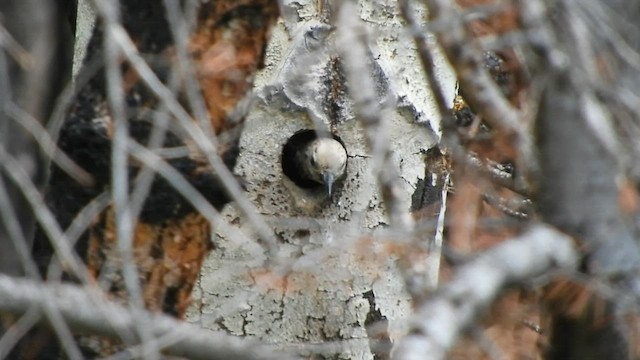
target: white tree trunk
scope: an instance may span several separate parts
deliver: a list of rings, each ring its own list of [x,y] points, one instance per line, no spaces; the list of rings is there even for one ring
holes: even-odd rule
[[[360,90],[347,88],[346,82],[330,64],[336,57],[335,32],[321,22],[317,1],[284,1],[285,19],[274,29],[263,71],[258,74],[255,84],[257,98],[246,121],[236,173],[245,180],[248,196],[278,236],[277,257],[269,259],[249,221],[231,204],[224,213],[233,229],[219,229],[214,239],[215,247],[203,267],[188,320],[207,328],[244,336],[254,336],[287,349],[297,349],[304,353],[321,353],[333,358],[373,359],[365,326],[372,320],[388,319],[388,333],[392,340],[402,333],[412,306],[393,250],[409,243],[402,233],[393,233],[378,186],[376,166],[380,163],[369,148],[365,129],[354,113],[346,92]],[[426,83],[411,37],[405,32],[394,0],[359,1],[360,17],[352,20],[365,25],[371,53],[370,59],[362,59],[362,72],[376,82],[379,106],[385,117],[377,136],[388,142],[401,190],[395,195],[408,213],[417,182],[425,177],[424,152],[439,140],[439,116]],[[331,130],[344,141],[348,154],[347,177],[331,198],[300,189],[282,174],[280,159],[282,147],[290,136],[300,129]],[[433,285],[437,283],[440,253],[433,251],[424,255],[419,271]],[[439,76],[449,96],[453,99],[455,80],[444,59],[438,55]],[[434,242],[432,231],[421,242]]]

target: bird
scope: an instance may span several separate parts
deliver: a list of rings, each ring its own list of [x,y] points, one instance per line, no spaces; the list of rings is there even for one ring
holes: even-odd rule
[[[346,149],[337,140],[330,138],[318,138],[310,143],[300,154],[299,160],[302,165],[302,167],[310,178],[325,186],[328,195],[332,195],[333,185],[335,181],[343,176],[346,168],[347,156]]]
[[[302,130],[293,135],[285,145],[283,152],[282,164],[284,173],[296,184],[302,188],[313,189],[320,187],[324,187],[327,195],[331,196],[334,189],[334,184],[344,176],[346,172],[347,158],[347,152],[343,144],[335,138],[329,137],[318,137],[314,130]]]

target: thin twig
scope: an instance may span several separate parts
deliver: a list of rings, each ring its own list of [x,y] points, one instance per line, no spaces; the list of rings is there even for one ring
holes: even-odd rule
[[[89,275],[82,261],[70,246],[54,216],[49,208],[45,206],[45,202],[42,195],[33,183],[27,173],[20,165],[4,148],[0,146],[0,165],[6,169],[7,176],[18,187],[33,210],[37,221],[49,239],[52,245],[56,255],[60,258],[64,265],[65,269],[69,270],[71,274],[86,283],[89,281]]]
[[[526,176],[533,174],[538,171],[537,162],[533,149],[533,141],[523,120],[523,114],[514,107],[502,93],[499,87],[494,81],[484,65],[482,51],[477,44],[471,41],[466,34],[464,22],[451,0],[422,0],[429,9],[430,19],[438,19],[446,22],[449,26],[436,33],[439,42],[455,72],[460,83],[461,88],[465,89],[465,100],[475,109],[482,114],[483,119],[495,129],[499,129],[512,138],[518,154],[516,160],[520,171],[516,181],[521,184],[526,184]]]
[[[453,118],[453,114],[451,108],[451,104],[446,99],[444,90],[441,83],[436,77],[435,66],[435,62],[432,55],[432,50],[426,37],[414,16],[408,0],[400,0],[399,3],[401,14],[407,23],[409,29],[416,45],[419,57],[426,75],[429,85],[435,99],[435,102],[439,112],[443,118],[443,125],[446,126],[452,122]]]
[[[532,205],[531,201],[527,199],[522,201],[504,199],[499,196],[488,193],[484,193],[482,196],[484,201],[506,214],[517,219],[524,220],[528,219],[530,216],[530,212]]]
[[[216,209],[211,204],[181,173],[152,151],[134,141],[129,141],[129,151],[132,156],[160,175],[179,193],[193,205],[195,209],[213,225],[216,230],[231,235],[228,237],[239,240],[245,238],[245,236],[227,223]]]
[[[524,129],[521,124],[518,112],[511,106],[498,87],[493,81],[483,65],[483,61],[479,53],[465,36],[463,20],[456,11],[451,0],[423,0],[429,9],[431,19],[445,19],[449,26],[436,34],[449,61],[455,69],[462,88],[468,89],[466,99],[474,109],[482,109],[483,119],[495,127],[520,136],[524,136]]]
[[[419,306],[410,327],[409,334],[398,342],[395,359],[408,360],[424,359],[426,353],[430,359],[444,359],[448,351],[455,343],[462,331],[472,324],[476,319],[493,301],[503,288],[509,285],[525,282],[537,276],[562,269],[573,269],[577,265],[579,257],[571,238],[545,225],[535,225],[520,236],[505,242],[483,253],[473,260],[459,268],[451,281],[443,286],[434,296]]]
[[[152,169],[142,162],[142,166],[136,176],[130,198],[130,207],[131,215],[134,220],[138,218],[151,191],[155,177]],[[166,138],[170,117],[164,108],[158,112],[157,116],[154,116],[153,125],[147,146],[151,151],[161,148]],[[129,141],[133,141],[131,138]]]
[[[454,105],[447,102],[447,98],[441,82],[436,75],[437,71],[434,59],[432,55],[433,49],[426,36],[421,29],[417,20],[414,16],[408,0],[400,0],[399,3],[401,14],[406,22],[410,32],[414,40],[421,63],[427,79],[430,89],[433,94],[438,111],[441,117],[442,131],[442,142],[449,150],[454,158],[463,163],[467,156],[467,152],[462,145],[456,132],[456,128],[452,106]]]
[[[137,317],[128,308],[106,301],[97,304],[86,291],[74,285],[44,285],[28,280],[14,278],[0,274],[0,311],[18,314],[23,314],[33,307],[44,308],[48,304],[58,311],[70,327],[76,331],[89,333],[117,339],[123,334],[136,328]],[[293,359],[292,356],[275,352],[272,348],[248,339],[244,339],[204,330],[165,315],[145,312],[145,327],[151,331],[154,338],[170,336],[177,340],[162,350],[167,354],[186,357],[193,360],[240,359],[250,360]]]
[[[354,103],[354,109],[358,118],[367,130],[368,142],[373,154],[373,168],[380,185],[382,196],[384,198],[392,226],[402,229],[409,230],[414,224],[408,211],[408,207],[400,201],[400,179],[396,166],[392,161],[387,134],[384,130],[389,116],[390,116],[388,106],[379,104],[378,98],[375,92],[376,86],[369,71],[362,71],[363,60],[368,64],[366,59],[370,59],[366,36],[366,29],[358,22],[357,9],[354,3],[347,1],[340,5],[337,23],[337,29],[336,46],[344,66],[351,97]]]
[[[28,113],[13,103],[8,103],[5,109],[6,113],[10,116],[27,131],[29,132],[42,149],[44,154],[52,160],[60,169],[68,174],[72,178],[77,181],[82,185],[88,187],[94,185],[94,180],[91,175],[77,164],[62,151],[58,147],[53,139],[40,122]]]
[[[9,197],[5,183],[0,176],[0,204],[6,204],[0,207],[0,221],[4,222],[7,232],[8,237],[12,242],[15,250],[18,255],[27,275],[36,281],[43,282],[38,270],[34,261],[30,256],[30,251],[26,237],[19,224],[19,221],[12,205],[5,205],[10,204]],[[58,311],[49,304],[45,304],[43,308],[45,314],[59,339],[66,354],[72,359],[82,359],[81,353],[75,342],[71,332],[66,323],[62,319]],[[0,153],[5,154],[4,147],[0,145]],[[10,167],[5,165],[4,172],[9,171]]]
[[[34,64],[34,60],[32,55],[17,41],[14,38],[6,28],[0,22],[0,49],[4,49],[24,70],[30,70]]]
[[[175,97],[172,91],[163,84],[151,69],[145,60],[141,57],[131,39],[124,28],[119,24],[115,24],[111,27],[116,43],[126,58],[152,92],[162,101],[170,112],[175,116],[179,123],[203,153],[224,187],[250,222],[254,227],[273,259],[277,258],[278,244],[271,230],[255,207],[246,197],[237,180],[226,166],[216,148],[217,144],[216,139],[207,137],[206,133],[194,123],[189,115]]]
[[[524,196],[530,196],[530,189],[524,184],[515,181],[512,173],[503,170],[492,164],[486,163],[484,162],[474,155],[468,154],[464,160],[464,164],[473,171],[478,173],[479,175],[486,176],[493,183],[504,187]]]
[[[128,121],[125,112],[123,78],[120,67],[121,50],[117,44],[114,26],[119,25],[119,3],[104,3],[96,1],[95,6],[101,9],[105,30],[105,41],[104,45],[106,65],[106,89],[113,127],[113,131],[111,151],[111,184],[117,248],[122,259],[122,273],[126,290],[129,296],[128,303],[136,319],[134,323],[136,332],[142,339],[145,346],[152,345],[152,336],[149,330],[144,325],[144,303],[139,274],[133,252],[134,219],[129,202],[129,178],[127,145],[129,141]],[[159,352],[152,348],[149,356],[152,360],[159,359]]]
[[[111,196],[109,192],[103,192],[94,198],[81,209],[74,218],[64,233],[70,247],[74,247],[78,240],[87,229],[91,226],[94,221],[109,205]],[[63,269],[57,256],[53,258],[48,268],[46,278],[49,281],[60,281],[63,274]]]
[[[0,339],[0,359],[6,359],[11,351],[24,335],[40,321],[42,315],[40,313],[34,306],[25,312],[20,318],[7,329]]]
[[[216,136],[209,118],[206,107],[196,75],[191,57],[189,56],[188,49],[189,30],[179,2],[168,0],[162,0],[166,10],[168,23],[173,35],[178,63],[184,84],[190,108],[192,109],[196,119],[201,128],[208,136],[212,138]]]

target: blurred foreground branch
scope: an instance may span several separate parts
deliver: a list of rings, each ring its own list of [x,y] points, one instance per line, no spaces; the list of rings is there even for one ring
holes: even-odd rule
[[[7,312],[15,314],[23,314],[35,307],[43,310],[46,302],[58,310],[71,328],[76,331],[90,333],[117,339],[124,333],[130,333],[135,327],[135,319],[140,319],[132,311],[120,305],[106,301],[99,303],[85,291],[73,285],[44,285],[27,280],[17,279],[0,274],[0,312]],[[167,345],[164,350],[167,354],[186,357],[190,359],[288,359],[284,354],[278,354],[266,346],[262,346],[250,340],[212,333],[211,331],[203,330],[165,315],[145,313],[146,323],[141,325],[148,328],[155,338],[168,338]]]
[[[46,184],[48,159],[39,149],[38,139],[20,124],[26,116],[35,123],[44,124],[48,119],[58,92],[65,78],[66,68],[63,62],[68,50],[62,11],[51,2],[21,0],[21,1],[0,1],[0,145],[13,157],[19,159],[21,167],[25,169],[29,178],[39,190]],[[5,216],[0,217],[0,272],[18,276],[25,275],[25,270],[20,261],[19,251],[10,240],[19,231],[27,240],[26,245],[30,248],[35,226],[34,216],[29,204],[14,183],[13,184],[3,172],[0,176],[0,187],[4,188],[8,195],[8,202],[1,204],[16,213],[18,224],[10,224],[10,219]]]
[[[474,322],[484,309],[488,307],[504,287],[510,284],[528,281],[546,273],[559,269],[569,269],[577,266],[578,256],[571,238],[549,227],[538,225],[519,236],[487,251],[459,269],[453,279],[428,301],[418,307],[408,335],[399,342],[395,358],[401,360],[424,359],[427,353],[430,359],[444,359],[448,351],[455,343],[461,332]]]

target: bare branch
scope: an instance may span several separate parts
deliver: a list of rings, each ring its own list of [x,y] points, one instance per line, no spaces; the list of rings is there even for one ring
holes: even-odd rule
[[[24,314],[34,307],[42,309],[48,304],[58,311],[73,330],[92,333],[117,339],[125,332],[129,332],[136,328],[135,322],[138,316],[124,307],[107,301],[96,303],[94,297],[76,286],[59,284],[55,286],[36,283],[28,280],[17,279],[4,275],[0,275],[0,311],[18,314]],[[293,359],[293,357],[277,353],[273,349],[250,340],[242,339],[203,330],[165,315],[144,313],[148,328],[155,337],[171,336],[173,342],[164,349],[167,354],[202,360],[229,359]]]
[[[510,284],[528,281],[537,276],[559,269],[571,269],[577,265],[578,257],[571,238],[547,226],[537,225],[520,236],[495,247],[480,255],[474,260],[460,268],[452,280],[447,284],[431,299],[419,307],[410,328],[410,333],[399,342],[395,358],[399,360],[424,359],[427,353],[431,359],[444,359],[448,351],[455,343],[460,333],[473,323],[486,307],[490,305],[502,289]]]
[[[16,345],[30,329],[34,327],[41,317],[41,316],[36,308],[31,308],[26,312],[10,327],[8,327],[0,339],[0,358],[5,359]]]
[[[268,226],[255,207],[245,196],[242,189],[231,172],[226,166],[216,149],[217,139],[208,137],[206,132],[200,128],[192,121],[191,117],[175,97],[172,91],[161,82],[138,52],[132,40],[124,28],[119,24],[113,24],[109,27],[115,43],[134,69],[138,72],[142,80],[176,118],[179,123],[202,151],[224,187],[253,225],[271,254],[276,258],[277,248],[277,242]],[[101,16],[106,16],[105,11],[98,7],[98,11]]]
[[[56,220],[54,215],[49,208],[43,205],[45,203],[42,195],[30,179],[26,171],[13,156],[10,155],[4,147],[0,147],[0,163],[5,170],[7,176],[16,186],[21,191],[29,205],[33,210],[36,219],[51,242],[56,254],[63,262],[65,266],[73,275],[86,282],[89,278],[86,268],[77,254],[70,246],[62,230]]]
[[[119,63],[121,52],[117,45],[114,33],[109,29],[119,23],[119,3],[113,3],[105,7],[103,20],[107,29],[104,46],[105,52],[107,92],[113,126],[113,135],[111,151],[111,176],[113,208],[115,215],[115,225],[118,251],[123,260],[122,270],[125,287],[129,297],[129,305],[136,319],[134,323],[136,332],[142,337],[144,344],[152,344],[150,330],[144,326],[144,303],[137,265],[134,260],[133,243],[134,215],[129,204],[129,185],[127,145],[130,140],[127,119],[125,112],[125,96],[123,86],[123,77]],[[149,356],[151,360],[159,359],[158,351],[150,346],[152,352]]]
[[[381,105],[375,92],[376,86],[369,72],[362,70],[363,59],[369,59],[365,28],[358,22],[357,9],[353,2],[344,2],[340,7],[338,18],[338,32],[336,40],[336,46],[345,68],[350,95],[354,103],[354,109],[359,119],[367,129],[368,142],[373,154],[373,167],[379,181],[381,192],[386,204],[392,225],[408,230],[414,224],[405,206],[399,200],[399,177],[392,161],[389,146],[389,140],[384,129],[389,109],[385,103]],[[370,65],[364,68],[369,69]]]
[[[465,165],[471,170],[478,173],[479,176],[484,176],[493,183],[507,188],[524,196],[530,196],[530,189],[525,184],[515,181],[512,173],[503,170],[488,161],[483,161],[476,156],[468,153],[465,157]]]
[[[449,25],[445,30],[436,34],[450,62],[455,69],[462,87],[466,89],[467,100],[474,109],[481,109],[485,120],[495,126],[520,135],[524,135],[518,112],[514,109],[504,97],[485,69],[479,52],[468,44],[472,43],[465,36],[462,18],[456,11],[451,0],[425,0],[430,12],[430,18],[435,19],[445,19]]]
[[[421,62],[426,74],[429,84],[434,96],[439,111],[444,118],[443,125],[450,124],[453,116],[451,109],[451,105],[447,102],[444,91],[440,82],[436,77],[435,66],[435,62],[425,34],[414,17],[408,0],[399,1],[401,14],[407,23],[409,29],[414,39]]]
[[[229,229],[228,224],[223,220],[221,215],[184,177],[181,173],[151,151],[134,141],[128,143],[130,154],[155,172],[156,172],[169,182],[178,192],[191,202],[195,209],[209,221],[219,230],[234,231]],[[241,235],[234,232],[234,236],[238,237]]]
[[[23,127],[25,131],[29,132],[33,138],[39,145],[46,157],[50,158],[53,162],[74,179],[84,186],[92,186],[94,182],[92,176],[79,166],[62,151],[60,151],[57,145],[50,135],[39,121],[19,107],[14,104],[7,104],[5,109],[6,113],[14,119],[16,123]]]
[[[442,135],[442,143],[448,147],[455,158],[463,159],[466,155],[466,151],[462,147],[454,129],[454,115],[451,108],[453,104],[448,103],[442,82],[436,76],[437,71],[433,54],[434,47],[430,45],[426,35],[423,31],[417,19],[413,15],[413,11],[408,0],[399,0],[400,11],[414,40],[421,63],[427,79],[429,87],[433,94],[438,111],[441,117]]]
[[[63,80],[65,65],[58,60],[65,50],[63,36],[55,36],[63,16],[57,13],[59,9],[50,2],[26,1],[0,1],[0,16],[2,20],[0,27],[0,141],[7,154],[18,159],[29,181],[39,190],[46,184],[48,160],[38,150],[37,139],[14,120],[9,110],[16,107],[42,124],[46,121],[51,110],[51,106]],[[8,175],[0,174],[8,192],[9,200],[1,205],[13,208],[18,217],[19,226],[27,241],[26,245],[30,246],[32,237],[35,231],[33,214],[28,204],[17,188],[10,180]],[[18,263],[16,251],[7,239],[8,235],[4,223],[0,221],[0,272],[20,274],[21,268]]]

